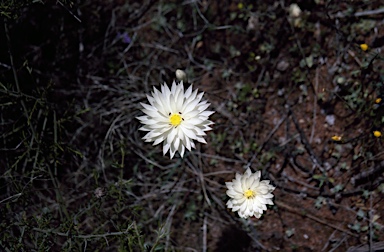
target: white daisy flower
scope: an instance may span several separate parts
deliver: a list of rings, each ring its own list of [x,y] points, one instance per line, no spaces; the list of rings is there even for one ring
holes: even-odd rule
[[[163,156],[170,150],[170,158],[172,159],[177,150],[182,158],[186,148],[191,152],[191,148],[195,148],[194,140],[202,143],[206,143],[203,137],[207,134],[204,132],[212,129],[208,126],[214,123],[207,118],[215,111],[206,111],[210,103],[201,100],[204,94],[203,92],[199,93],[197,89],[192,92],[192,85],[184,92],[183,81],[178,84],[174,81],[170,90],[165,82],[161,87],[161,92],[154,87],[152,96],[146,95],[150,105],[142,103],[144,115],[136,118],[144,125],[138,130],[149,131],[143,138],[146,142],[154,142],[153,146],[163,142]]]
[[[260,218],[263,212],[267,210],[266,204],[273,205],[272,198],[274,197],[272,193],[275,187],[269,184],[271,182],[268,180],[260,180],[261,172],[252,173],[249,167],[243,175],[237,173],[235,179],[232,180],[232,182],[225,182],[228,189],[226,192],[231,199],[227,202],[227,207],[232,209],[233,212],[238,211],[239,216],[242,218],[246,218],[254,216],[257,218]]]

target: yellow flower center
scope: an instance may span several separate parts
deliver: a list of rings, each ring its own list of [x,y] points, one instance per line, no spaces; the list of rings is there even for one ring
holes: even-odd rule
[[[254,191],[253,191],[249,189],[244,192],[244,196],[248,199],[253,198],[255,195]]]
[[[176,126],[180,125],[181,122],[183,118],[182,118],[180,114],[172,114],[171,116],[170,114],[169,120],[172,125],[176,127]]]

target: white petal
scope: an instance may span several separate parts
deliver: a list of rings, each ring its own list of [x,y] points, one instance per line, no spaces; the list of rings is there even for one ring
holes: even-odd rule
[[[244,193],[244,189],[243,191],[241,183],[234,183],[233,187],[236,192],[243,194]]]
[[[173,141],[174,148],[180,152],[181,148],[180,150],[180,146],[182,146],[182,144],[180,144],[180,138],[175,138],[174,143]]]
[[[141,103],[140,103],[145,109],[149,110],[156,111],[156,107],[155,109],[154,107],[147,104]]]
[[[176,150],[172,150],[172,148],[170,148],[170,158],[171,160],[174,156],[176,152]]]
[[[192,143],[188,137],[185,137],[183,141],[185,147],[190,151],[191,151],[191,147],[195,146],[193,144],[193,141]]]
[[[196,139],[198,142],[206,144],[207,143],[204,138],[197,136]]]
[[[196,135],[192,130],[182,127],[180,127],[180,129],[183,133],[184,134],[188,137],[192,139],[196,139],[197,136]]]
[[[186,97],[184,98],[188,98],[192,93],[192,86],[194,85],[190,85],[186,91],[184,96]]]
[[[173,128],[173,130],[172,128],[167,136],[167,143],[171,144],[174,140],[177,134],[177,130]]]
[[[163,155],[165,155],[168,151],[170,148],[170,144],[166,143],[164,143],[163,148]]]
[[[180,145],[180,147],[178,151],[179,151],[181,157],[183,157],[185,150],[185,149],[184,145]]]
[[[214,113],[216,112],[213,111],[204,111],[200,113],[199,116],[202,116],[207,118]]]

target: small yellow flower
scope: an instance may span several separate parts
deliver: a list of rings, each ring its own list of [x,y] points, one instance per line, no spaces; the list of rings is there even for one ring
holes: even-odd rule
[[[238,2],[237,8],[238,6],[238,10],[239,8],[240,10],[244,8],[244,4],[240,2],[239,4]]]
[[[364,43],[365,44],[360,44],[360,46],[361,50],[366,51],[367,51],[369,47],[368,46],[368,45]]]
[[[343,139],[341,138],[343,137],[339,136],[336,135],[332,137],[332,140],[336,141],[340,141]]]
[[[382,135],[380,131],[375,131],[373,132],[374,136],[378,138],[378,137],[382,137],[380,136]]]
[[[379,104],[382,100],[382,98],[377,98],[375,101],[376,104]]]

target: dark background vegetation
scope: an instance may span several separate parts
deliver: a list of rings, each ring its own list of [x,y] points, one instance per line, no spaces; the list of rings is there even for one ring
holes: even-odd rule
[[[384,96],[383,48],[384,44],[384,6],[382,1],[349,1],[305,0],[296,2],[303,12],[297,17],[290,15],[289,8],[293,1],[194,1],[123,1],[0,1],[0,251],[348,251],[374,251],[383,247],[383,225],[384,161],[382,137],[375,137],[373,131],[383,132],[384,107],[378,99]],[[204,92],[216,113],[211,118],[215,123],[213,131],[208,133],[206,145],[199,145],[182,159],[162,156],[162,147],[144,143],[136,116],[141,115],[139,102],[146,102],[145,94],[160,83],[174,81],[176,69],[183,69],[194,87]],[[226,209],[225,181],[230,181],[237,172],[243,172],[247,166],[262,171],[264,179],[270,179],[275,187],[275,204],[259,219],[244,220]],[[369,46],[365,52],[359,46],[364,43]],[[332,140],[333,136],[341,136],[340,142]]]

